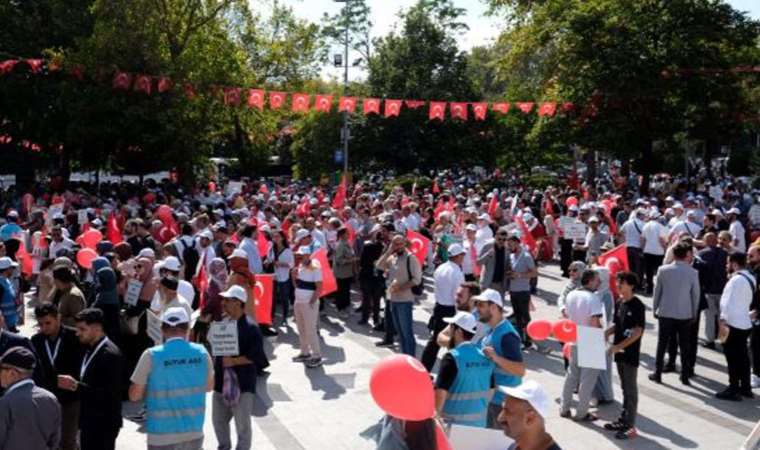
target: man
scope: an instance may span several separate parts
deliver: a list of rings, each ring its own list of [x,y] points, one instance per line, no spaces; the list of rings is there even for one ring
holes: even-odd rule
[[[172,276],[161,276],[158,292],[151,305],[151,309],[160,317],[168,308],[175,307],[183,307],[187,312],[190,317],[192,314],[192,308],[189,302],[182,297],[178,293],[179,280]]]
[[[689,378],[693,375],[694,361],[691,361],[690,337],[691,321],[696,320],[699,310],[700,288],[699,284],[698,273],[691,265],[693,257],[693,251],[691,246],[684,242],[680,242],[673,247],[674,262],[660,267],[657,272],[657,282],[655,286],[653,301],[653,308],[654,316],[659,322],[655,369],[648,379],[661,384],[661,375],[663,371],[664,356],[671,339],[678,339],[681,357],[681,374],[680,381],[685,385],[690,385]]]
[[[244,250],[248,257],[249,269],[251,273],[255,274],[263,272],[262,260],[258,250],[258,246],[254,239],[254,237],[257,231],[255,225],[247,224],[241,228],[239,233],[241,238],[238,248]]]
[[[195,269],[195,274],[199,273],[201,268],[200,265],[205,262],[207,274],[210,268],[211,261],[216,257],[216,253],[212,245],[214,238],[213,234],[211,230],[206,229],[198,234],[198,246],[199,258],[198,265]]]
[[[560,267],[563,277],[569,277],[568,269],[572,261],[573,251],[573,244],[574,242],[570,233],[571,228],[576,220],[578,212],[578,207],[574,205],[567,207],[566,216],[562,216],[559,220],[559,227],[561,232],[561,236],[559,241],[560,247]]]
[[[360,325],[368,324],[368,320],[371,314],[374,327],[380,326],[380,304],[385,286],[385,281],[381,274],[374,266],[383,253],[384,245],[384,228],[378,224],[373,227],[369,233],[369,239],[365,241],[361,248],[359,264],[359,283],[362,295],[361,314]]]
[[[608,234],[600,230],[599,224],[599,220],[597,216],[593,216],[588,219],[589,229],[586,234],[585,241],[582,246],[577,246],[575,249],[585,251],[586,259],[586,263],[591,263],[593,259],[599,256],[602,252],[602,247],[609,238]]]
[[[760,318],[756,313],[752,320],[753,325],[750,336],[750,341],[752,365],[751,385],[753,389],[760,387]],[[748,260],[748,266],[756,280],[760,279],[760,245],[754,244],[749,247],[747,258]],[[754,293],[753,301],[750,309],[756,311],[760,310],[760,292],[757,288]]]
[[[651,296],[654,288],[654,276],[663,261],[667,244],[668,229],[660,223],[660,213],[656,211],[652,211],[649,216],[649,220],[643,227],[641,239],[641,245],[643,249],[644,261],[644,266],[646,278],[646,294]]]
[[[64,250],[69,251],[74,247],[75,243],[70,239],[64,236],[63,232],[63,228],[60,226],[54,226],[51,230],[51,237],[48,249],[48,254],[50,259],[54,259],[59,256],[59,251]]]
[[[195,300],[195,289],[191,283],[181,277],[181,267],[179,259],[173,256],[170,256],[157,264],[158,272],[160,278],[166,277],[175,278],[178,284],[176,289],[178,297],[180,297],[183,301],[192,306]],[[153,303],[152,307],[155,307],[161,300],[157,292],[153,299]]]
[[[630,269],[641,279],[643,274],[641,237],[644,225],[645,211],[639,207],[624,224],[623,223],[619,230],[621,238],[625,245]]]
[[[494,364],[472,341],[477,329],[478,320],[469,312],[460,311],[453,317],[449,317],[442,319],[451,326],[450,351],[443,357],[436,381],[435,400],[438,415],[455,424],[479,427],[486,427],[486,422],[488,405],[492,392]]]
[[[480,290],[478,284],[474,282],[465,282],[457,289],[456,298],[456,307],[457,311],[471,312],[477,320],[477,329],[475,335],[470,341],[479,345],[482,339],[489,330],[487,325],[480,321],[473,297],[480,294]],[[449,348],[451,336],[451,326],[449,325],[438,334],[438,343],[440,347]]]
[[[744,397],[753,398],[752,388],[750,384],[750,366],[747,345],[747,340],[750,334],[752,326],[752,321],[750,317],[750,308],[757,285],[755,277],[746,267],[747,258],[744,253],[737,252],[729,255],[728,260],[727,270],[731,276],[727,282],[720,299],[720,319],[721,335],[724,340],[723,346],[728,368],[729,386],[724,390],[716,394],[718,398],[727,400],[738,401]]]
[[[477,225],[477,229],[475,237],[475,244],[478,254],[482,254],[484,246],[494,237],[493,232],[490,225],[491,221],[491,217],[486,213],[482,213],[478,218]]]
[[[438,334],[445,328],[447,323],[444,319],[454,316],[456,312],[456,294],[459,287],[464,281],[461,265],[465,255],[463,247],[456,243],[448,246],[448,261],[437,268],[434,273],[434,289],[435,305],[428,326],[432,334],[421,356],[421,362],[430,373],[435,365],[439,348],[437,341]]]
[[[16,289],[14,285],[13,279],[15,271],[19,267],[17,263],[7,256],[0,257],[0,308],[4,321],[5,327],[12,332],[17,332],[17,326],[19,318],[16,300]]]
[[[605,338],[614,335],[613,343],[607,351],[614,356],[623,393],[623,403],[620,418],[614,422],[605,424],[604,428],[616,432],[615,439],[627,439],[635,437],[637,433],[635,427],[638,402],[637,373],[639,363],[641,339],[645,326],[645,306],[634,294],[638,281],[637,276],[632,272],[617,272],[616,279],[616,285],[620,302],[613,319],[613,323],[605,332]]]
[[[304,228],[309,232],[309,236],[316,242],[315,246],[318,248],[327,248],[328,244],[327,239],[325,235],[321,230],[316,227],[316,222],[314,218],[308,217],[304,222]]]
[[[519,236],[513,235],[508,238],[507,244],[509,252],[511,271],[509,275],[509,287],[510,297],[516,321],[516,327],[522,341],[526,348],[531,346],[531,340],[525,332],[525,329],[530,321],[531,281],[532,277],[537,277],[538,273],[534,260],[530,253],[524,249],[520,242]]]
[[[0,240],[4,242],[11,239],[15,236],[23,232],[23,229],[18,225],[19,217],[18,213],[14,210],[12,210],[7,213],[6,218],[6,223],[0,227]]]
[[[37,361],[33,352],[23,347],[13,347],[4,353],[0,361],[0,383],[6,391],[0,400],[0,449],[6,450],[28,449],[57,450],[60,442],[61,422],[61,410],[54,395],[46,390],[35,385],[32,375]]]
[[[256,387],[257,365],[261,360],[263,352],[263,338],[258,326],[249,322],[245,313],[245,303],[249,300],[246,292],[242,287],[234,285],[222,293],[224,311],[229,319],[236,322],[238,333],[238,356],[215,356],[214,361],[214,386],[212,410],[212,419],[215,432],[219,445],[219,450],[230,450],[232,447],[229,422],[234,418],[237,435],[236,450],[247,450],[251,448],[252,437],[251,424],[253,409],[253,401]],[[235,399],[229,399],[225,393],[225,371],[231,371],[237,378],[239,385],[239,392]]]
[[[198,264],[201,258],[198,249],[195,244],[195,240],[193,237],[193,227],[188,223],[183,223],[181,230],[181,235],[176,238],[173,242],[177,252],[177,268],[182,264],[185,266],[181,278],[185,280],[191,280],[195,273]]]
[[[697,219],[696,211],[690,209],[686,214],[686,220],[676,222],[670,230],[669,239],[671,240],[684,234],[694,239],[698,239],[702,227]]]
[[[734,207],[727,211],[726,215],[729,222],[729,231],[731,234],[733,239],[732,244],[736,251],[742,253],[746,252],[746,232],[744,227],[738,218],[741,212],[738,208]]]
[[[144,249],[150,249],[155,252],[157,245],[150,232],[150,225],[141,219],[138,218],[134,220],[136,234],[131,237],[126,242],[131,246],[133,255],[139,254]]]
[[[513,387],[500,387],[499,391],[503,394],[504,399],[500,407],[498,422],[506,435],[515,441],[507,450],[561,450],[550,435],[546,432],[545,425],[549,407],[549,397],[540,385],[535,380],[526,380],[520,385]]]
[[[171,307],[165,311],[161,318],[161,332],[165,343],[148,349],[143,352],[131,377],[132,384],[129,389],[129,398],[133,403],[146,399],[147,419],[147,442],[149,450],[201,450],[203,442],[203,428],[205,409],[205,393],[214,389],[213,364],[203,345],[187,342],[190,318],[183,307]]]
[[[413,287],[419,285],[422,281],[422,272],[419,260],[408,251],[408,241],[404,235],[396,234],[392,239],[387,251],[381,256],[376,265],[379,270],[386,272],[388,284],[386,298],[389,302],[394,328],[399,337],[402,353],[415,357],[415,339],[413,331],[412,309],[415,296],[412,291]]]
[[[55,288],[49,301],[55,305],[64,325],[74,327],[76,314],[77,314],[86,307],[86,302],[83,292],[75,285],[75,277],[72,271],[67,267],[61,267],[53,270],[53,280]]]
[[[78,393],[60,389],[57,382],[58,375],[76,376],[80,368],[83,355],[83,349],[77,338],[75,329],[65,326],[58,308],[54,304],[44,303],[35,308],[34,314],[38,324],[39,332],[31,338],[32,345],[40,360],[38,364],[40,371],[40,386],[54,394],[60,405],[62,414],[60,446],[62,450],[77,450],[77,435],[79,428],[80,402]]]
[[[105,334],[103,326],[104,318],[103,312],[97,308],[88,308],[81,311],[76,317],[77,335],[81,344],[87,348],[78,373],[78,377],[67,375],[58,375],[58,387],[72,392],[79,391],[81,401],[80,412],[80,438],[81,450],[114,450],[116,439],[122,426],[122,375],[124,360],[120,350]]]
[[[564,382],[560,407],[560,417],[571,418],[570,405],[574,390],[578,389],[578,402],[575,419],[581,421],[591,421],[596,420],[596,416],[588,412],[589,403],[600,372],[598,369],[582,368],[578,365],[578,356],[577,345],[573,345],[567,373]],[[581,274],[581,288],[572,291],[567,295],[565,303],[565,315],[578,326],[601,328],[601,319],[603,315],[603,306],[596,292],[600,284],[600,278],[596,271],[588,269]]]
[[[510,258],[510,254],[507,248],[507,242],[509,235],[507,227],[503,227],[498,230],[494,239],[482,246],[476,263],[481,266],[480,283],[481,289],[495,289],[503,297],[506,291],[509,281],[509,274],[511,271]]]
[[[698,252],[693,266],[698,270],[701,290],[704,297],[705,306],[704,310],[705,320],[705,347],[714,349],[718,331],[718,323],[720,298],[727,280],[726,272],[728,253],[718,246],[717,236],[713,233],[706,233],[703,239],[706,247]]]
[[[495,363],[494,377],[495,385],[508,387],[520,385],[526,369],[523,360],[519,335],[512,325],[503,315],[503,301],[500,293],[493,289],[487,289],[479,295],[474,297],[480,321],[486,324],[491,328],[481,342],[481,347],[485,355]],[[488,407],[486,427],[495,429],[497,425],[497,417],[501,410],[501,404],[504,394],[500,391],[496,391]]]

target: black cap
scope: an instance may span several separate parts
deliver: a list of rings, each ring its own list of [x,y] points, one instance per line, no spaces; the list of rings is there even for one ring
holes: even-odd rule
[[[74,281],[74,276],[70,269],[65,267],[54,269],[53,274],[53,278],[66,283],[70,283]]]
[[[163,276],[160,281],[162,286],[166,287],[168,289],[176,291],[178,287],[178,280],[176,277],[170,276]]]
[[[19,346],[9,348],[2,356],[1,359],[2,365],[11,366],[22,370],[31,371],[36,367],[36,358],[33,352],[27,348]]]

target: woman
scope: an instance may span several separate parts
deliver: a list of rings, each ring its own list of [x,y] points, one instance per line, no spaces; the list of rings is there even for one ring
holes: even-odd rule
[[[311,252],[308,246],[301,246],[296,253],[296,267],[294,268],[295,294],[294,310],[299,337],[300,347],[300,354],[293,358],[293,362],[304,362],[308,368],[315,368],[322,365],[321,353],[317,325],[319,314],[319,296],[322,286],[322,270],[318,261],[312,260],[310,256]]]
[[[353,249],[348,240],[348,229],[345,227],[340,227],[336,233],[337,241],[335,251],[333,255],[333,271],[337,281],[336,306],[341,317],[345,319],[349,317],[350,311],[350,294],[351,286],[354,276],[354,272],[355,264],[357,259]]]
[[[92,262],[92,268],[94,281],[95,299],[92,306],[101,309],[104,315],[104,330],[107,336],[117,345],[121,345],[121,336],[119,312],[119,302],[117,290],[117,280],[116,275],[109,261],[104,257],[97,257]]]
[[[228,277],[226,264],[223,259],[217,257],[211,260],[209,267],[209,279],[207,287],[200,306],[201,310],[201,317],[207,319],[206,322],[214,321],[218,321],[222,320],[222,298],[219,294],[224,291],[228,281]]]
[[[254,275],[250,272],[248,262],[248,257],[244,250],[239,249],[235,249],[231,254],[228,260],[230,272],[227,282],[226,289],[234,285],[239,285],[246,291],[248,300],[245,305],[246,315],[254,322],[256,318],[255,309],[255,303],[253,293],[255,285],[255,280]]]
[[[568,266],[569,276],[569,282],[565,286],[559,296],[557,302],[558,307],[562,316],[566,318],[565,305],[565,299],[569,293],[581,287],[580,280],[581,275],[586,269],[586,264],[581,261],[574,261]]]
[[[294,257],[286,236],[284,231],[278,229],[272,236],[274,245],[272,249],[274,261],[274,293],[275,303],[281,305],[282,309],[282,325],[286,324],[289,313],[289,309],[292,297],[292,293],[293,285],[291,279],[290,272],[294,265]],[[272,305],[272,323],[274,324],[275,305]]]
[[[436,423],[435,419],[427,419],[420,421],[406,421],[389,416],[385,416],[382,421],[379,430],[379,436],[377,436],[377,450],[438,450],[436,434]]]

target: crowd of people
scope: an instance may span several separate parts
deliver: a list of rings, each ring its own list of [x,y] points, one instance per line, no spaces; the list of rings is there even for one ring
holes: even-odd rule
[[[546,342],[533,342],[528,331],[538,285],[538,266],[557,260],[567,283],[557,302],[557,313],[579,326],[603,328],[610,347],[606,371],[579,366],[576,345],[566,356],[567,373],[561,396],[560,415],[580,421],[598,420],[588,406],[613,402],[612,365],[614,361],[624,394],[620,418],[603,426],[621,440],[636,437],[638,366],[647,310],[638,295],[651,295],[658,334],[654,383],[675,369],[680,354],[680,381],[687,386],[697,370],[701,315],[705,322],[702,347],[725,352],[729,387],[715,395],[731,402],[753,397],[752,389],[760,386],[760,318],[755,317],[760,267],[760,197],[741,182],[704,183],[691,192],[681,184],[646,198],[624,187],[606,193],[584,184],[533,190],[521,185],[519,178],[499,174],[442,172],[431,187],[386,187],[373,180],[332,188],[272,180],[222,183],[188,191],[173,183],[78,185],[5,196],[4,224],[0,228],[0,347],[1,419],[13,412],[13,423],[0,419],[0,449],[28,448],[113,450],[122,422],[122,400],[143,404],[141,412],[128,418],[145,422],[148,449],[202,449],[206,393],[211,392],[212,425],[221,450],[233,448],[229,422],[234,420],[236,449],[251,448],[251,420],[257,379],[269,366],[263,342],[291,321],[296,325],[301,352],[292,360],[313,370],[323,364],[318,319],[332,303],[340,317],[383,333],[377,344],[417,358],[435,378],[436,420],[452,424],[503,429],[519,449],[560,449],[543,425],[549,409],[548,395],[536,381],[524,379],[530,370],[523,358],[525,350],[552,351]],[[429,422],[418,423],[390,418],[377,444],[380,449],[436,449]],[[435,303],[428,326],[431,338],[418,353],[411,318],[429,278]],[[625,247],[629,269],[613,273],[598,258],[620,244]],[[236,347],[223,352],[213,339],[219,323],[230,324]],[[262,273],[273,276],[272,308],[262,309],[258,281]],[[27,338],[18,333],[26,320],[35,320],[39,331]],[[335,279],[335,291],[322,295],[330,277]],[[352,288],[362,300],[354,311]]]

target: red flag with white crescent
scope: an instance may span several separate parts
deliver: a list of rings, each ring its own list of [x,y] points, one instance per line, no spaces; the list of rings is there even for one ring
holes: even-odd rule
[[[428,252],[430,245],[430,240],[421,234],[417,232],[411,230],[407,230],[406,236],[410,243],[410,250],[418,260],[420,263],[420,265],[424,265],[424,262]]]
[[[332,103],[333,95],[316,95],[314,109],[321,112],[330,112],[332,107]]]
[[[450,113],[452,118],[467,121],[468,117],[468,104],[460,102],[451,102],[450,105]]]
[[[311,258],[319,262],[322,272],[322,288],[320,293],[320,297],[323,297],[333,292],[337,291],[337,281],[328,261],[325,248],[321,248],[312,253]]]
[[[521,239],[522,243],[528,247],[529,251],[533,254],[536,250],[537,244],[534,238],[523,219],[522,214],[515,215],[515,220],[519,226],[521,233]]]
[[[531,112],[533,108],[534,104],[533,102],[518,102],[516,104],[519,110],[520,109],[523,113],[527,114]]]
[[[294,93],[291,99],[292,105],[292,111],[295,112],[304,112],[302,113],[308,112],[310,105],[310,95],[303,93]]]
[[[497,102],[492,104],[492,109],[503,114],[507,114],[509,112],[510,108],[510,103],[506,102]]]
[[[259,324],[272,325],[272,319],[273,292],[274,280],[274,274],[254,274],[255,283],[253,293],[255,305],[256,322]]]
[[[443,121],[445,118],[446,102],[432,102],[431,100],[429,111],[429,120],[438,120]]]
[[[366,116],[371,113],[380,114],[380,99],[374,98],[365,98],[363,104],[363,111]]]
[[[248,91],[247,104],[249,108],[256,108],[263,111],[264,105],[264,96],[265,94],[263,90],[259,89],[249,89]]]
[[[342,97],[339,99],[339,103],[338,112],[345,112],[354,113],[356,108],[356,97]]]
[[[399,116],[400,111],[402,104],[402,100],[385,100],[384,117]]]
[[[338,209],[343,208],[345,202],[346,196],[346,192],[347,188],[345,175],[341,178],[341,182],[337,190],[332,203],[332,207]]]
[[[269,92],[269,103],[271,109],[278,109],[282,107],[284,103],[287,94],[284,92]]]
[[[498,193],[493,193],[493,194],[488,206],[488,212],[489,216],[494,217],[498,209]]]
[[[617,292],[615,278],[617,273],[621,271],[625,271],[629,270],[629,264],[625,244],[622,244],[609,251],[600,255],[597,259],[597,265],[606,267],[609,271],[610,275],[609,280],[610,286],[610,290],[617,299]]]
[[[108,218],[107,225],[106,237],[111,243],[115,245],[123,242],[123,238],[122,233],[118,225],[116,215],[114,211],[112,211]]]
[[[267,240],[265,234],[259,230],[257,233],[257,247],[260,256],[263,261],[268,253],[271,246],[271,241]]]
[[[484,103],[472,103],[471,105],[473,109],[475,119],[480,121],[485,120],[488,108],[488,104],[483,102]]]

